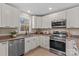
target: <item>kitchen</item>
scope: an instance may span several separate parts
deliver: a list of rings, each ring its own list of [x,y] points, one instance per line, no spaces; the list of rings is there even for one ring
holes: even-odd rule
[[[78,56],[79,54],[79,39],[78,41],[79,37],[78,38],[79,34],[79,15],[78,17],[79,13],[78,13],[79,11],[79,4],[77,3],[54,3],[56,4],[52,3],[33,3],[35,4],[31,3],[0,3],[0,56]]]

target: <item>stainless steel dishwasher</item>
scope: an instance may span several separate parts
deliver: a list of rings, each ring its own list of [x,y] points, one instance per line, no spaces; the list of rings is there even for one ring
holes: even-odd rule
[[[18,39],[12,40],[8,42],[8,55],[11,56],[20,56],[24,54],[24,38],[20,38]]]

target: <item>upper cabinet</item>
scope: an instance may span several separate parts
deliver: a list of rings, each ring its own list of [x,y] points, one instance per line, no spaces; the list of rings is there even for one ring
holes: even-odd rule
[[[66,20],[66,11],[62,11],[62,12],[55,13],[48,15],[40,17],[41,16],[33,16],[32,19],[32,28],[53,28],[51,26],[52,20],[53,22],[57,21]]]
[[[38,16],[32,16],[32,28],[42,28],[42,17]]]
[[[66,11],[62,11],[60,12],[59,12],[52,14],[49,16],[52,20],[50,21],[57,21],[66,20]]]
[[[50,16],[43,16],[42,19],[42,28],[51,28],[51,21]]]
[[[1,6],[0,8],[0,27],[1,25]]]
[[[77,7],[67,10],[67,28],[79,28],[79,7]]]
[[[15,8],[11,6],[4,4],[2,6],[2,25],[0,26],[5,27],[18,27],[18,22],[20,14],[19,10],[18,10]]]
[[[49,15],[43,16],[42,24],[42,28],[52,28],[51,25],[51,23],[57,21],[66,20],[66,11],[61,11],[63,12],[54,13]]]

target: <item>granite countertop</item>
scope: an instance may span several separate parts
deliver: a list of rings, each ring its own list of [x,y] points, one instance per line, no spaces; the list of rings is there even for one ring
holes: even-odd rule
[[[51,36],[51,34],[37,34],[31,33],[33,34],[29,34],[25,35],[26,34],[18,35],[17,37],[13,38],[9,36],[5,37],[3,36],[1,39],[0,37],[0,41],[5,41],[18,39],[23,38],[25,38],[37,36]]]

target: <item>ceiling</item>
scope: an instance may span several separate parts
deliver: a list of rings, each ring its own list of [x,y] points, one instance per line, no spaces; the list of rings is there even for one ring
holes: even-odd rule
[[[54,12],[66,9],[77,6],[79,5],[78,3],[11,3],[11,5],[12,5],[19,8],[20,9],[25,12],[29,13],[31,15],[46,15],[51,13]],[[49,8],[52,8],[50,11]]]

